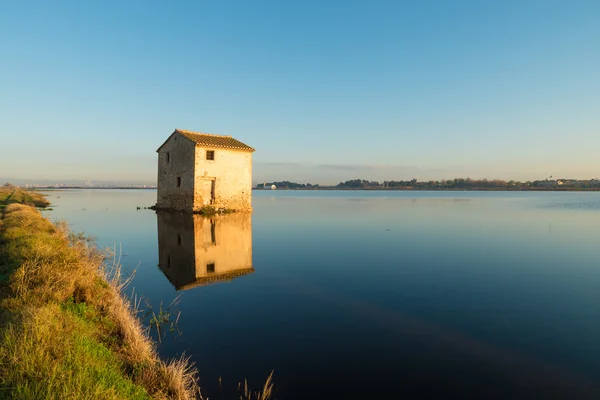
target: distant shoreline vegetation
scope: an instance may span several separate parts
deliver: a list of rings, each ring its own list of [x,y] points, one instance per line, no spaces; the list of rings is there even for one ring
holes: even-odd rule
[[[503,191],[600,191],[600,180],[596,179],[587,180],[565,179],[548,179],[522,182],[518,181],[490,180],[484,179],[478,180],[467,178],[455,178],[455,179],[435,181],[419,181],[415,179],[403,181],[383,181],[383,182],[360,179],[349,180],[335,185],[304,184],[287,181],[279,181],[259,184],[253,189],[260,190],[272,190],[273,184],[276,189],[291,190],[478,190]]]
[[[255,190],[272,190],[273,184],[277,190],[413,190],[472,190],[505,191],[600,191],[600,179],[581,180],[575,179],[549,179],[529,181],[513,181],[461,178],[456,179],[420,181],[416,179],[408,180],[375,181],[362,179],[355,179],[342,182],[336,185],[325,185],[306,183],[300,183],[288,181],[279,181],[260,183],[251,189]],[[131,186],[89,186],[71,185],[57,186],[25,185],[23,186],[33,190],[93,189],[119,189],[156,190],[156,186],[137,187]],[[6,187],[18,187],[7,182]]]

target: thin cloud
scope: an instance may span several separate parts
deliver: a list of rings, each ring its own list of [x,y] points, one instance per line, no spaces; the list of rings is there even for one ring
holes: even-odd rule
[[[420,167],[408,165],[375,164],[319,164],[315,166],[319,168],[338,170],[349,171],[394,171],[400,171],[427,172],[436,171],[431,169],[424,169]]]
[[[257,166],[278,167],[304,167],[309,165],[304,163],[290,162],[254,162],[254,165]]]

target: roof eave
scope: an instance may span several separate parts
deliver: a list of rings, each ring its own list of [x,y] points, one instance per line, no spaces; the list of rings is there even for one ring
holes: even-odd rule
[[[193,143],[197,143],[185,135],[180,132],[176,129],[163,143],[156,151],[158,153],[163,146],[170,140],[173,135],[178,134],[183,137],[192,142]]]
[[[210,144],[211,145],[207,144],[197,143],[196,141],[196,147],[211,148],[223,150],[239,151],[244,152],[249,152],[251,153],[257,151],[253,148],[235,148],[231,147],[217,146]]]

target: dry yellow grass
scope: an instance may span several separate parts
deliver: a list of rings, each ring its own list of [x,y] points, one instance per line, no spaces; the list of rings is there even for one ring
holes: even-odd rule
[[[43,398],[147,398],[187,400],[199,397],[195,370],[187,358],[163,362],[158,357],[153,343],[135,315],[131,303],[121,294],[122,286],[118,271],[107,270],[104,254],[80,236],[70,234],[62,227],[53,225],[32,207],[18,204],[10,204],[4,209],[1,229],[0,273],[6,278],[0,281],[1,302],[0,349],[0,392],[14,398],[38,398],[44,392]]]
[[[51,204],[42,193],[23,189],[13,186],[2,186],[0,189],[0,208],[5,205],[14,203],[30,205],[36,207],[40,207],[42,208],[47,207]]]

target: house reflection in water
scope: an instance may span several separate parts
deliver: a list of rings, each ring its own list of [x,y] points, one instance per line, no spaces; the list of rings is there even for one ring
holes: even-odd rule
[[[252,241],[251,214],[246,213],[222,215],[208,218],[198,215],[180,213],[158,212],[159,267],[177,290],[185,290],[195,287],[228,280],[254,272],[252,265]]]

